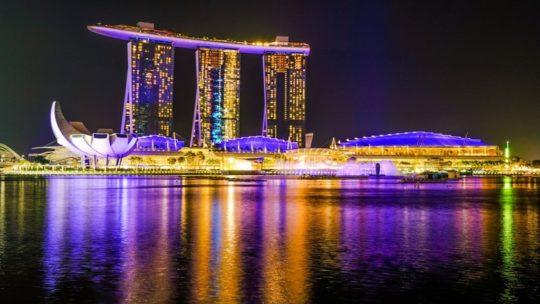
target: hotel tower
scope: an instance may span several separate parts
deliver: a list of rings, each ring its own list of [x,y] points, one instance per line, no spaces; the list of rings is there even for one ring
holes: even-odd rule
[[[140,135],[149,135],[154,134],[167,136],[171,135],[172,125],[173,81],[174,59],[174,47],[169,43],[159,43],[148,39],[132,38],[127,44],[128,60],[128,68],[121,129],[128,133],[134,133]],[[145,23],[139,26],[150,26]]]
[[[296,142],[302,147],[304,143],[305,129],[305,87],[306,65],[306,57],[304,54],[296,53],[289,54],[285,53],[277,53],[273,54],[265,54],[263,58],[265,101],[265,110],[263,122],[263,134],[272,137],[286,139]]]
[[[309,44],[289,42],[288,37],[278,36],[275,42],[247,42],[191,37],[178,33],[155,29],[152,23],[139,22],[137,26],[119,25],[100,25],[88,26],[89,30],[98,34],[128,41],[128,66],[122,125],[123,131],[143,135],[158,135],[169,136],[172,132],[173,77],[174,57],[174,47],[195,49],[196,79],[196,94],[190,142],[190,146],[209,147],[220,146],[222,142],[239,137],[240,117],[240,54],[253,54],[262,55],[264,92],[264,109],[262,127],[262,135],[293,141],[303,147],[305,131],[305,93],[306,59],[310,51]]]
[[[240,55],[238,50],[229,50],[206,48],[199,48],[196,52],[196,79],[197,81],[195,107],[191,139],[190,145],[203,146],[207,147],[219,144],[223,141],[239,137],[240,113]]]

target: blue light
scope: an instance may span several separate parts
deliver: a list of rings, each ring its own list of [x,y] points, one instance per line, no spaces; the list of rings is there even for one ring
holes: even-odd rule
[[[382,146],[491,146],[479,139],[475,139],[449,135],[438,133],[419,131],[415,131],[413,132],[408,132],[392,134],[372,136],[360,138],[356,138],[352,140],[342,141],[339,145],[343,147]]]
[[[281,152],[293,149],[298,149],[298,143],[286,141],[286,140],[262,136],[251,136],[245,137],[232,139],[224,141],[219,145],[221,148],[229,152],[263,152],[272,153]]]

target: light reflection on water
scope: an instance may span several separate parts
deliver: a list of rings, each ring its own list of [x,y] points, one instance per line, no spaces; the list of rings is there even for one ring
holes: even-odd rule
[[[372,180],[270,180],[258,182],[168,178],[57,178],[13,181],[0,179],[0,295],[21,300],[83,300],[89,302],[255,302],[278,303],[385,301],[452,302],[461,299],[510,303],[538,299],[540,291],[539,189],[537,180],[510,178],[469,178],[455,183],[408,185],[390,179]]]

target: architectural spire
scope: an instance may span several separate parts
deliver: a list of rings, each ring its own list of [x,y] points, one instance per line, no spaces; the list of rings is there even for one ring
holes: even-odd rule
[[[334,136],[332,139],[332,141],[329,148],[332,149],[337,149],[337,144]]]

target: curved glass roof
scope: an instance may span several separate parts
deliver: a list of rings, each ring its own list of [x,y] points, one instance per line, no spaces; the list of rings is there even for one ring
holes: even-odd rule
[[[221,143],[220,146],[227,150],[236,149],[240,148],[242,150],[254,148],[255,149],[265,149],[273,151],[278,149],[282,150],[293,149],[298,149],[298,143],[294,142],[290,142],[286,140],[264,136],[249,136],[247,137],[243,137],[226,140]]]
[[[439,133],[420,131],[414,131],[412,132],[397,133],[391,134],[370,136],[352,139],[348,139],[339,143],[340,146],[345,147],[377,146],[425,146],[429,147],[472,146],[492,146],[479,139],[468,138],[443,134]]]
[[[281,144],[286,145],[290,142],[289,141],[281,139],[264,136],[246,136],[248,137],[243,137],[226,140],[224,142],[228,145],[232,145],[240,143],[241,144],[275,144]],[[295,142],[291,142],[292,144],[296,144]]]

